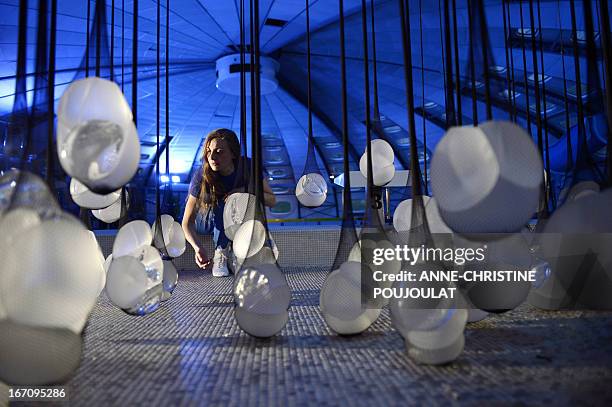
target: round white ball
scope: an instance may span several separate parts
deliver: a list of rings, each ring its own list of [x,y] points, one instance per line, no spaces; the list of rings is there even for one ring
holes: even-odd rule
[[[135,220],[124,225],[118,232],[115,238],[112,252],[115,259],[133,253],[143,246],[150,246],[153,239],[151,228],[148,223],[142,220]]]
[[[431,164],[431,180],[433,193],[436,197],[441,217],[450,228],[461,233],[515,232],[520,230],[538,208],[543,169],[542,160],[535,144],[522,128],[510,122],[486,122],[477,128],[468,126],[450,128],[437,146]]]
[[[235,193],[228,196],[225,203],[223,216],[225,235],[232,241],[237,231],[243,223],[249,220],[253,220],[255,216],[255,208],[256,198],[254,195],[246,193]]]
[[[249,258],[259,252],[262,248],[266,239],[266,230],[264,225],[258,220],[248,220],[241,225],[234,237],[233,245],[232,245],[235,256],[241,259]]]
[[[297,183],[295,192],[298,200],[302,205],[309,207],[317,207],[322,205],[325,201],[327,197],[327,184],[323,176],[317,173],[310,173],[302,176]]]
[[[67,215],[63,217],[44,221],[37,226],[26,228],[13,235],[9,245],[0,249],[4,256],[3,271],[0,275],[0,294],[8,316],[13,321],[29,325],[43,327],[66,328],[76,333],[80,333],[97,298],[100,286],[100,273],[104,273],[98,246],[90,237],[87,230],[75,219]],[[29,252],[33,255],[23,255]]]
[[[384,186],[392,180],[395,174],[395,167],[393,161],[389,162],[381,154],[373,154],[372,157],[373,179],[373,184],[377,186]],[[359,165],[360,171],[367,180],[368,173],[367,168],[367,156],[365,153],[360,159]]]
[[[70,193],[73,200],[77,205],[83,208],[94,209],[100,209],[109,207],[119,200],[121,195],[121,190],[117,190],[109,194],[103,195],[97,194],[91,191],[82,183],[75,178],[72,178],[70,184]]]

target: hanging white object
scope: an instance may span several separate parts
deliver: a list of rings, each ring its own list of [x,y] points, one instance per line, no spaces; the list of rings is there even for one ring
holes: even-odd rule
[[[247,193],[235,193],[230,195],[229,195],[225,203],[223,216],[225,235],[232,241],[236,232],[244,222],[254,219],[256,198],[254,195]]]
[[[386,141],[382,139],[375,139],[371,141],[371,148],[373,160],[374,163],[374,156],[378,156],[385,162],[390,163],[394,162],[394,158],[395,158],[393,149],[391,145]],[[365,152],[364,150],[364,155],[368,154],[367,153],[367,147]]]
[[[144,315],[155,311],[161,302],[163,293],[163,262],[157,250],[150,246],[144,246],[132,254],[114,258],[107,274],[106,292],[110,300],[117,306],[127,313],[137,315]]]
[[[186,249],[186,242],[182,226],[169,215],[163,214],[161,216],[162,234],[166,251],[170,257],[178,257],[184,253]],[[155,235],[156,222],[154,222],[152,226],[152,234]]]
[[[121,198],[120,198],[109,206],[105,208],[92,210],[92,215],[98,219],[106,223],[112,223],[118,221],[121,217]],[[126,212],[129,208],[129,195],[126,189]]]
[[[297,183],[295,192],[298,200],[302,205],[309,207],[317,207],[322,205],[325,201],[327,197],[327,184],[323,176],[317,173],[310,173],[302,176]]]
[[[373,308],[369,309],[364,307],[361,302],[361,263],[352,261],[348,261],[342,264],[340,268],[331,272],[326,278],[321,290],[320,299],[320,305],[325,321],[332,330],[339,334],[356,334],[364,331],[377,319],[380,314],[381,310]]]
[[[3,254],[3,269],[0,275],[0,296],[7,315],[12,321],[32,326],[68,329],[80,334],[99,293],[101,276],[104,272],[98,246],[78,220],[66,214],[55,218],[44,220],[38,225],[15,228],[10,240],[1,240],[0,250]],[[36,255],[23,255],[28,253]]]
[[[258,337],[270,337],[280,331],[285,324],[288,316],[287,312],[291,298],[291,292],[282,271],[274,264],[259,264],[259,265],[244,267],[236,276],[236,280],[234,284],[234,295],[236,303],[235,313],[236,321],[243,330],[251,335]]]
[[[445,223],[453,230],[460,233],[518,232],[538,209],[540,190],[543,177],[543,167],[541,158],[537,148],[527,133],[517,125],[509,122],[492,121],[487,122],[476,128],[469,126],[450,128],[437,146],[431,164],[431,181],[433,193],[437,200],[440,214]]]
[[[386,157],[380,154],[373,154],[372,157],[373,179],[373,184],[377,186],[383,186],[389,183],[394,178],[395,172],[395,167],[393,161],[387,161]],[[359,165],[360,171],[367,180],[367,155],[365,154],[360,158]]]
[[[140,144],[136,128],[132,120],[131,110],[120,89],[116,83],[97,77],[90,77],[73,82],[62,96],[58,107],[57,142],[57,150],[61,166],[70,175],[78,179],[92,191],[101,194],[109,193],[126,184],[136,172],[140,158]]]
[[[130,255],[143,246],[150,246],[153,239],[151,228],[148,223],[142,220],[135,220],[124,225],[117,233],[113,246],[113,257],[116,259],[123,256]]]
[[[242,224],[234,236],[233,246],[233,251],[237,258],[242,259],[248,258],[259,252],[265,244],[266,236],[265,226],[259,220],[249,220]]]
[[[434,197],[422,196],[424,206],[430,232],[438,234],[447,233],[452,233],[452,230],[445,224],[440,215],[437,203]],[[422,225],[411,225],[412,217],[412,213],[413,199],[406,199],[398,205],[393,215],[393,225],[397,232],[405,232]]]
[[[75,178],[72,178],[70,184],[70,193],[73,200],[79,207],[90,209],[100,209],[109,207],[120,199],[121,191],[120,189],[109,194],[103,195],[97,194],[91,191],[82,183]]]
[[[172,261],[168,260],[163,260],[163,288],[162,301],[168,300],[171,296],[178,283],[178,273]]]

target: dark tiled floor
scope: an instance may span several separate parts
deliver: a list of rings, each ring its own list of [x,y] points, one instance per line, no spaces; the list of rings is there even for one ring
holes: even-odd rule
[[[467,326],[465,351],[455,363],[441,367],[420,366],[405,356],[402,338],[392,327],[386,310],[368,332],[352,337],[338,337],[326,327],[318,307],[319,290],[324,277],[323,269],[289,269],[288,278],[294,293],[289,322],[278,336],[265,340],[255,339],[242,332],[234,321],[230,278],[216,279],[200,272],[184,273],[172,298],[153,314],[145,317],[129,317],[102,297],[92,314],[84,335],[85,343],[82,364],[70,382],[71,405],[195,405],[276,406],[313,404],[322,405],[352,405],[495,404],[593,404],[612,405],[612,312],[542,312],[525,305],[512,312]]]

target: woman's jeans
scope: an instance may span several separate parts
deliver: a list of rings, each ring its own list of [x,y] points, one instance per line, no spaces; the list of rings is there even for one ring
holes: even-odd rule
[[[225,234],[223,222],[223,215],[224,205],[218,205],[218,206],[207,211],[199,211],[195,219],[196,232],[203,235],[213,233],[213,237],[215,248],[220,248],[224,249],[228,246],[229,240]]]

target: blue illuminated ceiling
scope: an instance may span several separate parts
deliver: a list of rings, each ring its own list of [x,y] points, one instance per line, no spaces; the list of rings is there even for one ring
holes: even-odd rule
[[[170,19],[170,170],[185,182],[199,161],[202,140],[209,131],[220,126],[239,130],[239,98],[219,92],[215,87],[215,59],[235,51],[239,41],[238,1],[200,0],[180,1],[172,0]],[[259,25],[262,51],[280,61],[280,90],[262,98],[263,133],[282,137],[282,162],[268,161],[267,167],[285,167],[292,183],[301,175],[306,157],[307,111],[305,107],[306,77],[305,5],[303,0],[261,0]],[[341,124],[338,4],[332,0],[311,0],[310,4],[312,36],[312,71],[317,149],[323,174],[332,175],[342,172],[341,147],[338,143]],[[417,112],[417,135],[422,142],[426,133],[427,149],[431,151],[444,131],[444,87],[439,6],[437,0],[410,0],[414,89]],[[407,114],[397,1],[381,0],[375,3],[380,113],[386,118],[387,135],[396,147],[406,149]],[[570,97],[574,78],[574,65],[568,31],[571,27],[568,1],[541,1],[544,61],[547,80],[552,138],[561,138],[565,132],[565,106],[558,99],[562,90],[563,66],[567,74]],[[156,1],[140,0],[139,4],[138,31],[139,74],[138,93],[138,127],[143,146],[141,181],[147,183],[155,158],[156,120]],[[484,1],[494,59],[499,71],[494,81],[494,117],[507,118],[510,108],[504,98],[507,42],[516,82],[518,117],[524,116],[529,107],[519,100],[524,94],[523,69],[530,75],[533,69],[530,48],[524,68],[520,38],[515,36],[520,25],[519,2],[510,2],[510,17],[514,37],[504,40],[501,1]],[[360,0],[345,0],[350,151],[352,168],[365,147],[364,76]],[[62,1],[58,2],[58,13],[56,97],[59,98],[81,64],[85,50],[87,1]],[[9,112],[13,102],[19,0],[1,0],[0,8],[0,114]],[[114,63],[117,83],[123,84],[127,100],[131,102],[132,1],[114,0]],[[458,0],[457,5],[457,35],[462,83],[462,102],[464,119],[471,122],[471,96],[467,89],[468,25],[466,1]],[[36,1],[30,0],[28,72],[33,72]],[[482,93],[478,93],[479,116],[484,119],[485,111]],[[162,78],[161,133],[164,129],[164,83]],[[161,58],[165,57],[165,25],[162,21]],[[111,0],[107,0],[108,32],[110,36]],[[525,26],[529,25],[527,2],[523,2]],[[570,120],[575,120],[575,105],[569,100]],[[582,12],[578,9],[578,29],[583,30]],[[398,162],[399,169],[406,164],[407,155]],[[581,82],[586,82],[586,70],[583,66]],[[565,44],[565,58],[560,51],[559,44]],[[165,1],[162,1],[162,20],[165,19]],[[528,94],[534,90],[527,79]],[[96,2],[90,1],[92,16]],[[165,158],[162,154],[161,168],[165,168]]]

